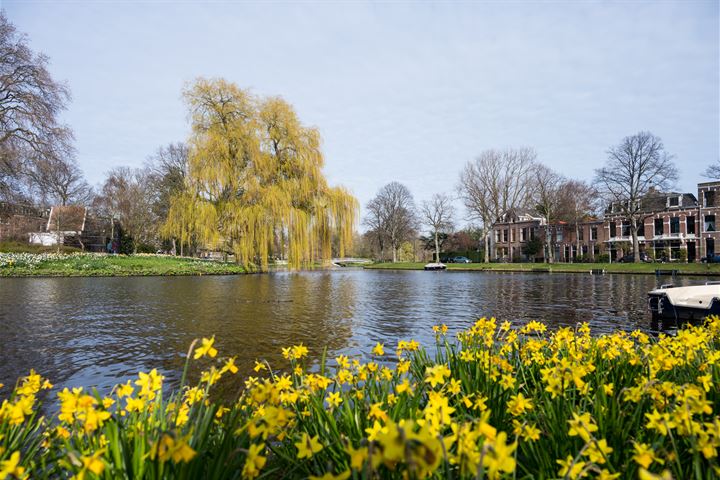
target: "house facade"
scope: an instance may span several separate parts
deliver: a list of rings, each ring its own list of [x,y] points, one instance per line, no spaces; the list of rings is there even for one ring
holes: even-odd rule
[[[720,236],[716,221],[720,219],[720,181],[698,183],[698,194],[671,192],[667,193],[653,192],[645,198],[640,208],[642,223],[638,231],[639,250],[655,258],[696,262],[705,256],[720,253]],[[603,219],[591,219],[572,225],[561,222],[553,223],[548,228],[542,218],[527,212],[521,214],[509,213],[493,226],[491,249],[491,258],[496,261],[529,261],[534,259],[522,253],[529,239],[537,237],[545,244],[546,235],[550,234],[554,260],[561,262],[576,261],[581,258],[594,259],[599,255],[606,253],[613,262],[632,251],[632,239],[629,220],[623,215],[621,205],[611,203],[605,211]],[[542,252],[533,256],[535,261],[543,261],[548,253]],[[532,237],[522,232],[534,232]]]

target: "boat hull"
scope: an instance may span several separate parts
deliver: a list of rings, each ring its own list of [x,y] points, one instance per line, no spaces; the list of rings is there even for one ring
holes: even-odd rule
[[[702,322],[706,317],[714,315],[720,315],[720,299],[714,298],[707,304],[700,306],[674,305],[666,293],[658,292],[650,292],[648,295],[648,305],[652,315],[653,328],[656,329],[662,324],[661,330],[672,327],[678,327],[685,323],[692,323],[694,324]]]

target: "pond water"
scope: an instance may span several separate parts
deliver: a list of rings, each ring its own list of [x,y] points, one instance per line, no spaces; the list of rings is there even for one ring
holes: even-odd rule
[[[522,323],[532,319],[543,320],[553,327],[568,326],[588,320],[595,333],[650,328],[646,304],[647,291],[672,279],[645,275],[618,275],[389,271],[342,269],[330,271],[291,272],[238,276],[97,278],[0,278],[0,384],[13,385],[17,377],[34,368],[60,386],[96,386],[102,391],[144,370],[159,368],[171,383],[178,381],[184,362],[183,355],[194,338],[216,335],[220,355],[236,355],[242,376],[252,374],[254,359],[268,359],[273,366],[284,366],[279,349],[301,342],[310,347],[311,355],[317,359],[325,346],[329,354],[367,354],[377,341],[384,342],[391,351],[399,339],[413,338],[428,344],[433,342],[432,324],[446,323],[453,332],[466,328],[481,315]],[[702,283],[704,278],[676,278],[675,284]]]

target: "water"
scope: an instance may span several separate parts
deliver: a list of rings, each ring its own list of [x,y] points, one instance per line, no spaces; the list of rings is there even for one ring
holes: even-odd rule
[[[646,305],[646,292],[671,279],[645,275],[605,275],[455,272],[381,271],[347,269],[343,270],[237,276],[100,278],[70,278],[0,279],[0,384],[13,385],[17,377],[34,368],[60,386],[97,386],[101,391],[150,368],[159,368],[171,383],[178,381],[184,362],[183,356],[193,339],[215,334],[220,355],[236,355],[241,376],[251,374],[256,357],[282,367],[281,347],[301,343],[310,347],[312,357],[319,358],[324,346],[332,356],[339,353],[365,355],[379,341],[385,343],[390,352],[399,340],[413,338],[425,343],[433,343],[432,324],[446,323],[453,332],[466,328],[481,315],[522,323],[535,318],[557,328],[588,320],[596,333],[651,328]],[[705,279],[677,278],[677,284],[701,283]],[[242,387],[239,378],[233,388]]]

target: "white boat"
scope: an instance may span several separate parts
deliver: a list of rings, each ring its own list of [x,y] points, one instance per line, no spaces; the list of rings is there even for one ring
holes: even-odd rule
[[[693,321],[699,321],[710,315],[720,315],[720,282],[709,282],[704,285],[677,287],[670,285],[664,285],[648,293],[648,302],[654,322],[661,321],[665,324],[674,321],[677,326],[680,322]]]
[[[444,270],[448,267],[445,264],[437,262],[431,262],[433,263],[429,263],[424,266],[424,270],[429,271]]]

